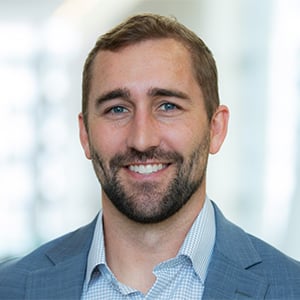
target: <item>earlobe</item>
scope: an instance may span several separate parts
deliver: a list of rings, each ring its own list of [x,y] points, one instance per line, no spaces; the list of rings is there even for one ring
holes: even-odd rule
[[[229,116],[229,111],[227,107],[223,105],[220,105],[215,112],[211,121],[210,134],[211,134],[210,138],[210,153],[213,154],[217,153],[220,149],[225,139],[227,132]]]
[[[78,117],[79,126],[80,140],[82,146],[86,156],[89,159],[91,159],[90,149],[89,142],[88,133],[84,122],[82,113],[80,113]]]

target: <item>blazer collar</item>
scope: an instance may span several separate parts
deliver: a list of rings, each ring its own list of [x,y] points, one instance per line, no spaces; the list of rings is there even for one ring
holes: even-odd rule
[[[26,292],[26,299],[80,299],[86,270],[86,266],[89,249],[93,236],[96,219],[93,222],[86,226],[79,229],[63,238],[54,244],[56,245],[45,253],[46,257],[54,264],[51,266],[37,270],[31,273],[28,278]]]
[[[225,219],[218,207],[213,203],[215,211],[216,229],[216,241],[214,250],[208,270],[203,299],[242,299],[244,298],[263,299],[268,287],[268,282],[262,277],[250,271],[252,267],[262,262],[261,258],[252,243],[248,235],[241,229]]]

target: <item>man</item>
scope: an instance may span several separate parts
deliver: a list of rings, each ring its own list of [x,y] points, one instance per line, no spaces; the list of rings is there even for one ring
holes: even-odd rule
[[[100,38],[87,58],[83,74],[83,93],[82,112],[79,116],[80,138],[86,157],[92,160],[95,172],[102,186],[102,210],[91,224],[45,245],[21,260],[5,263],[0,272],[0,299],[7,299],[241,299],[300,299],[300,264],[258,239],[249,235],[225,219],[218,208],[206,195],[206,171],[208,155],[218,152],[226,135],[229,112],[227,107],[219,104],[216,67],[211,53],[204,43],[195,34],[173,19],[151,14],[133,16]]]

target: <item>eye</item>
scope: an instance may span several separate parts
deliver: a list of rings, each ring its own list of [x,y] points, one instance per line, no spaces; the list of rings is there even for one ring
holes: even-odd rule
[[[164,111],[171,111],[179,108],[174,104],[172,103],[167,102],[169,103],[165,103],[160,106],[160,109]]]
[[[115,106],[111,108],[106,112],[113,114],[120,114],[128,112],[128,109],[124,108],[126,107],[120,106]]]

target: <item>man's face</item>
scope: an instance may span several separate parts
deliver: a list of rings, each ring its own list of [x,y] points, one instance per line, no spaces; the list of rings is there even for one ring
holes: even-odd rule
[[[94,61],[88,109],[88,131],[84,125],[81,117],[81,140],[87,157],[92,160],[95,171],[104,191],[102,202],[111,201],[118,210],[132,220],[143,223],[155,223],[167,219],[179,210],[190,200],[203,194],[206,168],[210,144],[210,129],[204,105],[202,92],[194,76],[189,52],[179,43],[172,39],[159,39],[146,41],[127,47],[116,52],[106,51],[99,52]]]

